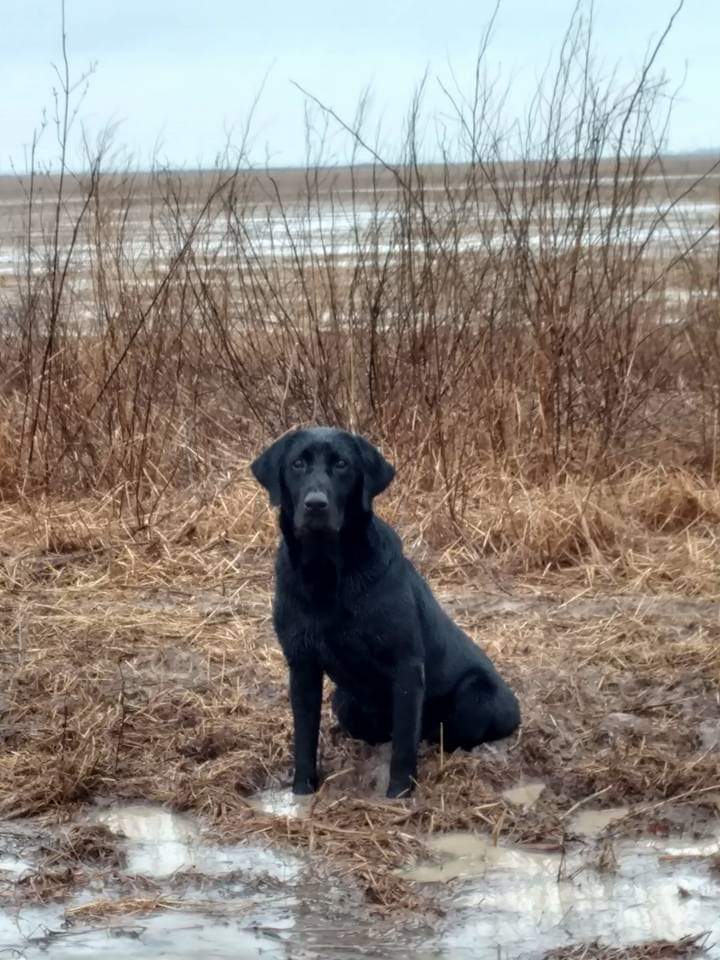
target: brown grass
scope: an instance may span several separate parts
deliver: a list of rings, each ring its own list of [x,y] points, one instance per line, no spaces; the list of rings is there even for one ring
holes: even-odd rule
[[[217,903],[203,903],[172,899],[167,897],[159,896],[155,897],[131,897],[97,900],[67,909],[65,916],[68,922],[102,922],[114,917],[141,916],[153,914],[163,910],[181,910],[213,907],[217,908]]]
[[[676,958],[688,958],[702,955],[706,951],[704,935],[684,937],[677,941],[657,940],[634,945],[624,948],[607,946],[598,941],[550,951],[544,955],[543,960],[676,960]]]
[[[37,836],[25,839],[32,852],[33,867],[20,875],[16,883],[6,885],[1,894],[3,899],[16,903],[42,903],[65,900],[90,881],[93,875],[114,874],[125,866],[126,858],[117,838],[103,825],[75,824],[61,827],[53,834],[41,835],[39,844]]]
[[[75,864],[79,862],[112,869],[123,867],[125,863],[125,856],[118,843],[117,839],[105,825],[75,825],[63,828],[51,846],[39,848],[43,861],[43,866],[47,868],[54,867],[64,864]]]
[[[374,904],[412,904],[418,895],[393,871],[421,852],[421,838],[437,830],[486,830],[505,840],[562,847],[568,828],[565,813],[594,794],[602,805],[630,804],[636,811],[623,830],[660,824],[678,803],[709,813],[713,793],[720,790],[720,755],[700,749],[700,724],[718,722],[717,682],[720,675],[717,529],[707,519],[717,508],[717,492],[704,484],[658,472],[642,474],[613,491],[565,483],[555,491],[516,488],[503,477],[484,479],[475,494],[476,511],[462,531],[439,531],[421,522],[422,499],[409,510],[401,486],[383,506],[458,621],[491,653],[519,693],[525,718],[520,735],[508,745],[442,757],[434,749],[424,749],[418,792],[410,803],[389,803],[382,795],[383,755],[341,737],[325,715],[321,762],[328,779],[306,819],[277,819],[250,809],[246,798],[259,789],[288,784],[290,729],[284,664],[269,623],[273,518],[243,469],[233,484],[168,503],[151,531],[130,531],[107,500],[6,507],[3,517],[6,590],[0,606],[4,635],[5,745],[0,760],[0,812],[5,816],[51,815],[62,820],[95,795],[154,801],[205,815],[223,840],[251,838],[283,843],[322,855],[355,877]],[[677,502],[678,489],[703,505],[704,520],[693,514],[686,529],[669,532],[648,512],[651,503]],[[548,787],[535,808],[523,812],[502,798],[502,790],[525,778],[542,779]],[[583,503],[596,522],[584,523],[578,505]],[[534,560],[529,543],[545,551]]]

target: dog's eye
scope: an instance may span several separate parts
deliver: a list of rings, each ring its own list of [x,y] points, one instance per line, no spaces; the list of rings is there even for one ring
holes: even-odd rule
[[[341,458],[335,461],[335,465],[336,469],[343,470],[348,467],[347,461]]]
[[[295,470],[303,470],[305,466],[305,461],[301,458],[297,458],[292,464],[292,468]]]

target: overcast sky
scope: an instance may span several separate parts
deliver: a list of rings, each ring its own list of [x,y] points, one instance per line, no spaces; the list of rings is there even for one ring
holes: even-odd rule
[[[69,49],[76,75],[94,60],[98,64],[80,115],[92,131],[112,120],[119,124],[116,139],[143,164],[155,150],[172,165],[192,166],[211,161],[225,141],[227,130],[240,130],[265,76],[265,87],[254,118],[254,159],[284,166],[303,162],[303,96],[290,82],[296,81],[349,118],[362,88],[371,85],[374,117],[381,117],[390,143],[411,93],[427,66],[430,70],[427,110],[442,110],[442,96],[434,77],[448,77],[450,64],[461,83],[469,82],[480,36],[494,6],[494,0],[306,0],[81,0],[67,0]],[[0,0],[0,169],[8,170],[11,158],[19,165],[44,105],[49,106],[55,80],[51,64],[60,60],[59,0]],[[688,73],[675,112],[669,146],[676,151],[720,146],[720,1],[687,0],[659,62],[674,83]],[[504,0],[490,47],[489,63],[515,82],[507,110],[518,110],[561,41],[573,4],[562,0]],[[676,3],[663,0],[595,0],[596,40],[602,63],[628,71],[640,62],[651,37],[657,37]],[[52,137],[44,135],[44,157],[53,155]]]

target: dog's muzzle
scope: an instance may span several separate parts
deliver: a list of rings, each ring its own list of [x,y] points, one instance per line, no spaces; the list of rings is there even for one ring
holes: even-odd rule
[[[338,529],[336,512],[331,506],[328,496],[324,491],[309,491],[303,499],[301,506],[296,512],[295,523],[296,531],[300,534],[308,532],[319,532],[336,533]]]

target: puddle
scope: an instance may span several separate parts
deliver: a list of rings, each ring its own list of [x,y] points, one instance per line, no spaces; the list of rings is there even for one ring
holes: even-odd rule
[[[650,850],[656,851],[670,857],[711,857],[720,855],[720,834],[716,837],[692,840],[681,837],[669,837],[661,840],[649,839],[639,841],[639,844]]]
[[[32,865],[23,854],[27,846],[34,839],[31,830],[25,830],[22,825],[17,823],[8,828],[3,822],[0,826],[0,881],[12,881],[22,874],[33,869]]]
[[[203,842],[203,828],[198,820],[151,804],[131,803],[91,809],[85,821],[104,824],[119,837],[127,856],[126,875],[151,878],[159,885],[148,892],[140,888],[139,897],[169,896],[179,907],[143,915],[123,914],[92,923],[81,916],[69,923],[65,912],[92,901],[112,900],[128,891],[97,879],[66,903],[41,905],[14,905],[9,898],[0,910],[0,955],[21,958],[117,958],[166,958],[174,960],[194,960],[198,957],[238,959],[288,957],[287,940],[298,925],[297,911],[302,907],[298,882],[306,861],[290,853],[253,843],[224,846]],[[7,871],[3,881],[10,884],[30,864],[0,845],[0,870]],[[198,878],[178,888],[161,882],[181,870],[197,870]]]
[[[699,843],[682,840],[623,841],[615,847],[616,869],[607,872],[598,870],[587,857],[587,848],[562,860],[560,853],[539,852],[511,846],[494,846],[487,837],[460,832],[431,839],[426,846],[436,862],[419,864],[404,874],[419,883],[449,882],[446,904],[452,911],[452,921],[443,933],[438,956],[454,960],[495,960],[499,957],[541,956],[545,951],[598,938],[607,943],[621,946],[662,937],[672,941],[691,934],[710,933],[707,957],[720,958],[720,884],[702,860],[677,860],[673,857],[713,854],[720,846],[720,834]],[[588,829],[599,824],[587,821]]]
[[[494,845],[489,838],[478,834],[459,832],[440,835],[429,840],[426,847],[433,854],[443,855],[440,863],[421,864],[404,871],[404,876],[421,883],[447,881],[464,878],[485,877],[494,867],[517,871],[527,876],[551,876],[557,872],[557,862],[554,856],[512,847]]]
[[[609,826],[624,819],[630,812],[629,807],[619,807],[615,808],[595,809],[586,808],[579,811],[569,820],[569,831],[573,834],[585,837],[595,837],[602,833]]]
[[[111,831],[124,837],[128,873],[153,878],[166,878],[179,871],[193,869],[210,877],[241,870],[250,881],[259,876],[270,876],[287,883],[298,877],[303,861],[289,853],[256,844],[245,843],[227,847],[202,842],[199,824],[190,817],[154,805],[137,803],[112,806],[92,812],[91,822],[105,824]]]
[[[514,805],[519,806],[524,810],[529,810],[534,806],[545,789],[545,783],[534,783],[522,784],[512,788],[503,791],[502,796]]]
[[[701,723],[698,729],[701,749],[708,752],[715,751],[720,751],[720,722],[713,720]]]
[[[247,799],[252,807],[260,812],[280,817],[301,818],[306,817],[312,800],[312,796],[295,796],[290,789],[270,789],[256,794]]]
[[[706,857],[720,852],[720,830],[697,841],[691,837],[624,839],[613,845],[615,869],[604,873],[595,868],[599,850],[593,838],[574,844],[564,861],[558,853],[491,843],[487,836],[471,833],[439,834],[428,841],[429,860],[403,872],[419,886],[429,884],[448,913],[441,926],[423,927],[423,919],[400,914],[385,921],[365,913],[358,894],[306,869],[309,860],[259,843],[228,846],[204,843],[202,824],[192,817],[147,804],[134,803],[92,809],[85,819],[107,825],[121,839],[128,858],[127,873],[154,879],[151,895],[168,896],[177,907],[147,915],[123,915],[92,923],[80,915],[70,924],[65,911],[92,901],[128,895],[128,887],[96,880],[66,903],[16,907],[7,899],[0,913],[0,955],[33,960],[77,960],[94,957],[181,960],[200,957],[228,960],[287,958],[349,960],[412,955],[415,960],[510,960],[539,957],[548,950],[598,938],[618,946],[663,937],[671,940],[708,931],[710,960],[720,960],[720,881],[709,871]],[[0,845],[2,883],[9,886],[28,865],[25,833]],[[307,802],[282,789],[259,794],[253,801],[259,808],[279,816],[302,816]],[[514,787],[508,800],[522,804],[537,802],[542,783]],[[193,869],[204,876],[171,886],[173,872]],[[607,818],[612,811],[583,811],[596,816],[587,829],[599,830],[598,813]]]
[[[55,908],[34,909],[15,916],[0,912],[0,956],[22,960],[119,960],[252,960],[356,960],[383,960],[406,957],[409,938],[399,935],[396,929],[380,938],[372,924],[360,925],[350,917],[335,923],[331,915],[323,923],[316,917],[311,924],[289,913],[272,917],[266,911],[262,914],[248,914],[239,905],[235,915],[213,917],[182,910],[149,917],[131,918],[99,927],[64,927],[62,911]],[[438,952],[415,934],[416,948],[412,953],[414,960],[436,960],[447,955]]]
[[[135,803],[107,807],[95,812],[91,818],[94,822],[104,824],[114,833],[123,835],[130,841],[155,843],[159,844],[174,843],[185,845],[194,841],[200,836],[200,830],[196,821],[191,817],[151,804]]]
[[[10,854],[0,853],[0,873],[6,873],[19,875],[28,870],[32,869],[31,864],[19,857]]]
[[[146,960],[195,960],[199,958],[226,958],[236,960],[288,958],[287,946],[277,937],[247,929],[247,921],[236,917],[217,920],[182,911],[138,918],[129,917],[123,922],[114,921],[99,928],[80,925],[67,928],[62,910],[55,907],[24,909],[16,913],[0,911],[0,954],[30,960],[50,957],[65,960],[88,960],[101,956],[110,960]],[[285,928],[281,922],[277,928],[278,934]]]

